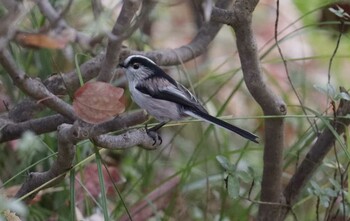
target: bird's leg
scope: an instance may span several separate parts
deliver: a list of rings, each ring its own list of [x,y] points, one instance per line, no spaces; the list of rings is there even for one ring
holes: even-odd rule
[[[160,144],[162,144],[162,139],[157,132],[157,131],[167,123],[169,122],[166,121],[164,121],[160,123],[153,127],[149,129],[147,128],[147,124],[145,125],[145,129],[148,135],[149,136],[153,139],[154,143],[152,144],[155,145],[158,139],[159,141],[160,139]]]

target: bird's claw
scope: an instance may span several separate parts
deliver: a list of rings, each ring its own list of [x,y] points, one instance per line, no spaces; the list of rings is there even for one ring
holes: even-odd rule
[[[157,144],[156,143],[160,142],[159,143],[160,146],[162,143],[162,139],[161,137],[157,132],[153,131],[148,131],[147,134],[149,137],[153,139],[153,144],[152,144],[153,146]]]
[[[152,138],[153,142],[152,146],[153,144],[153,146],[157,144],[159,141],[159,145],[163,144],[162,143],[162,139],[160,135],[156,132],[157,128],[155,131],[154,127],[149,129],[148,130],[147,125],[146,123],[145,128],[146,132],[149,137]]]

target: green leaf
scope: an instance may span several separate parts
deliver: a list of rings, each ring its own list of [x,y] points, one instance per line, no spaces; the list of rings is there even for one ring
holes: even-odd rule
[[[322,192],[322,190],[318,184],[314,181],[311,181],[310,183],[312,187],[311,186],[312,192],[313,194],[317,196],[320,196]]]
[[[251,174],[247,173],[249,172],[243,171],[237,171],[237,174],[240,179],[245,183],[249,183],[251,182],[253,178],[252,178]]]
[[[336,180],[332,178],[329,179],[329,180],[332,185],[334,186],[335,190],[341,190],[342,187],[341,186],[339,182],[339,181]]]
[[[340,100],[341,99],[349,101],[350,99],[350,95],[344,92],[342,92],[338,93],[335,97],[335,100]]]
[[[225,157],[221,155],[217,155],[219,156],[216,156],[216,159],[223,168],[228,171],[232,171],[232,166],[228,159]]]
[[[238,177],[235,175],[230,174],[228,177],[228,192],[229,196],[233,199],[237,199],[239,196],[239,194],[240,186]]]
[[[334,190],[330,188],[326,188],[324,191],[325,194],[330,197],[336,197],[338,195],[337,191]]]
[[[330,98],[333,99],[335,98],[336,92],[335,88],[330,84],[326,84],[328,85],[314,85],[314,88],[320,92],[324,94]]]
[[[326,196],[320,196],[320,203],[323,207],[328,208],[329,206],[329,198]]]

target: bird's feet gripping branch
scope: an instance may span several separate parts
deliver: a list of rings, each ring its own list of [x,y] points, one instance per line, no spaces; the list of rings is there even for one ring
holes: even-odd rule
[[[162,139],[158,132],[159,129],[164,126],[167,122],[164,121],[149,129],[148,128],[146,123],[145,128],[145,129],[148,136],[152,138],[154,142],[153,145],[156,145],[159,141],[159,145],[163,144],[162,143]]]

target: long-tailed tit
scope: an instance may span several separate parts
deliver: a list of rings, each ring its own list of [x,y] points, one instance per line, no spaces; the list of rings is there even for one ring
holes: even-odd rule
[[[124,69],[129,85],[129,89],[134,101],[142,108],[146,110],[151,115],[155,117],[161,123],[153,128],[158,129],[171,120],[178,120],[189,116],[206,121],[224,128],[236,133],[249,140],[258,143],[256,135],[228,123],[210,115],[208,113],[198,100],[191,92],[164,72],[157,64],[150,59],[146,57],[138,55],[132,55],[125,59],[123,63],[119,65]]]

